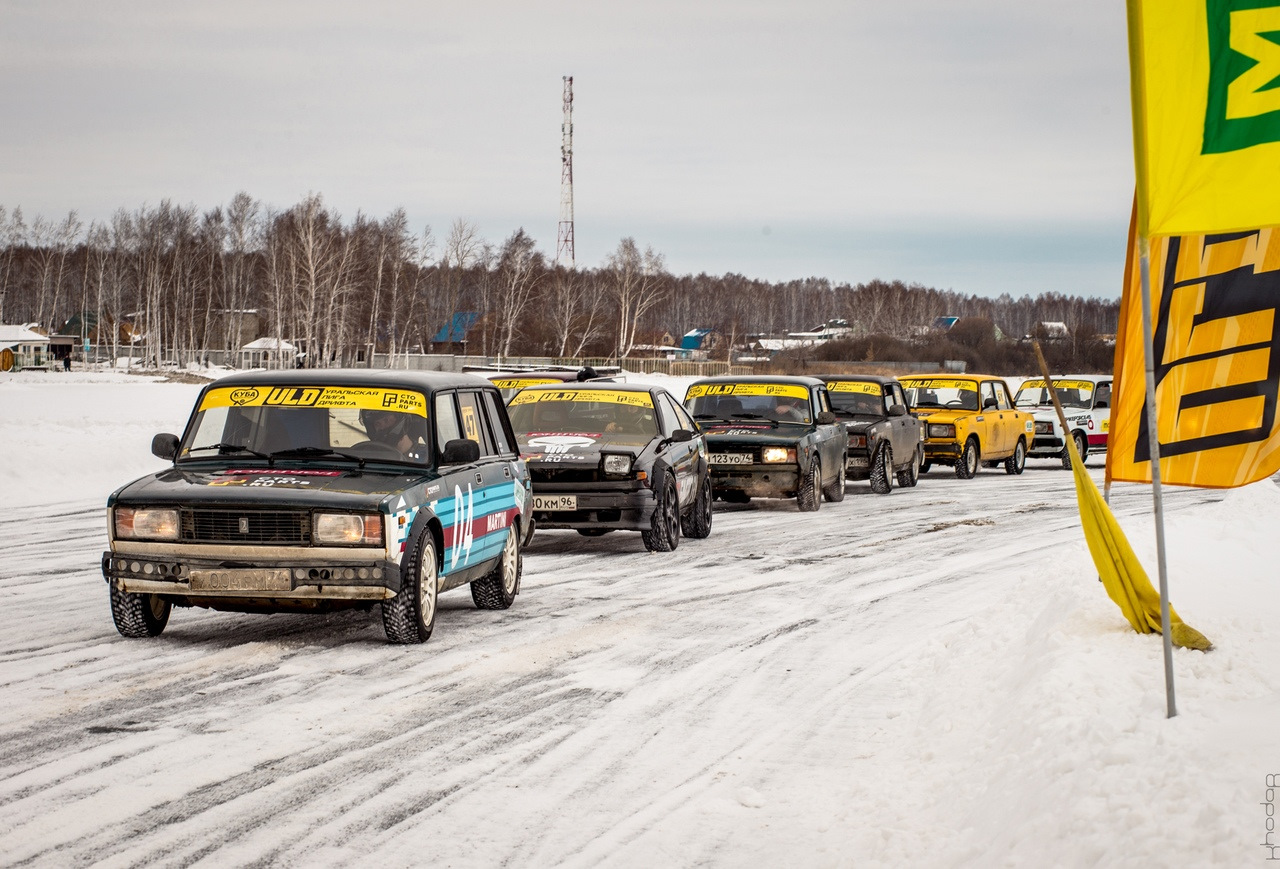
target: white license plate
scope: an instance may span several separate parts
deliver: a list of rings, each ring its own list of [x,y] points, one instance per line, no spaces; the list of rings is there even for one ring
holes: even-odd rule
[[[741,465],[752,464],[754,460],[753,454],[748,453],[711,453],[709,456],[709,463],[721,465]]]
[[[533,495],[533,509],[541,511],[577,511],[576,496],[570,495]]]
[[[853,456],[855,457],[848,457],[846,463],[846,469],[856,469],[867,468],[869,465],[869,459],[866,457]]]
[[[194,591],[291,591],[290,573],[289,569],[191,569],[190,574],[190,587]]]

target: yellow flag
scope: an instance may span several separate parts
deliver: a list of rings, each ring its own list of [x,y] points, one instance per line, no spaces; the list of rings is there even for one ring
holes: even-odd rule
[[[1072,456],[1072,465],[1082,526],[1087,544],[1107,594],[1118,606],[1135,631],[1140,633],[1161,632],[1160,594],[1152,585],[1123,532],[1092,480],[1072,441],[1068,439],[1067,446]],[[1184,623],[1170,605],[1170,634],[1173,645],[1207,651],[1213,646],[1204,635]]]
[[[1233,231],[1280,225],[1280,35],[1280,0],[1128,0],[1129,31],[1135,155],[1139,201],[1139,234],[1148,237]]]
[[[1268,477],[1280,470],[1280,420],[1276,411],[1280,388],[1280,230],[1266,229],[1235,233],[1151,239],[1149,256],[1158,435],[1163,483],[1209,487],[1235,487]],[[1108,479],[1147,483],[1152,479],[1146,414],[1145,363],[1140,284],[1132,231],[1117,339],[1107,466]]]

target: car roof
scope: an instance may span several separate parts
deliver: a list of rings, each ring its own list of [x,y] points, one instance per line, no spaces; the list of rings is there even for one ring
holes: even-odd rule
[[[534,384],[524,387],[520,391],[582,391],[639,392],[647,393],[656,390],[665,391],[663,387],[650,385],[594,380],[561,384]]]
[[[870,374],[840,374],[838,375],[824,375],[820,378],[825,382],[871,382],[883,385],[893,383],[899,378],[886,376]]]
[[[740,376],[725,375],[700,379],[689,385],[698,385],[720,383],[749,383],[772,384],[796,384],[808,386],[825,386],[825,381],[817,377],[803,376],[763,375],[744,375]]]
[[[452,387],[483,387],[494,388],[491,382],[475,375],[449,372],[395,370],[386,369],[289,369],[273,371],[256,371],[233,374],[209,383],[209,387],[277,385],[286,386],[362,386],[407,389],[429,392]]]

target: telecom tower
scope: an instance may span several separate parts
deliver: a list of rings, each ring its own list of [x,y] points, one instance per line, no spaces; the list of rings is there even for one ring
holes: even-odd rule
[[[565,264],[571,269],[575,269],[573,182],[572,158],[573,152],[572,143],[573,129],[572,120],[573,80],[572,76],[564,76],[563,106],[564,117],[562,125],[562,175],[560,217],[558,229],[556,264]]]

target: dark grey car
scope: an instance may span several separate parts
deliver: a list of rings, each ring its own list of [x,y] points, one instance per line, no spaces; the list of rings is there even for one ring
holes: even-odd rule
[[[844,422],[847,434],[846,473],[850,479],[869,479],[873,491],[879,494],[889,494],[895,476],[900,487],[913,487],[917,484],[923,457],[923,424],[908,411],[903,390],[897,379],[873,375],[831,375],[824,377],[834,412]]]

